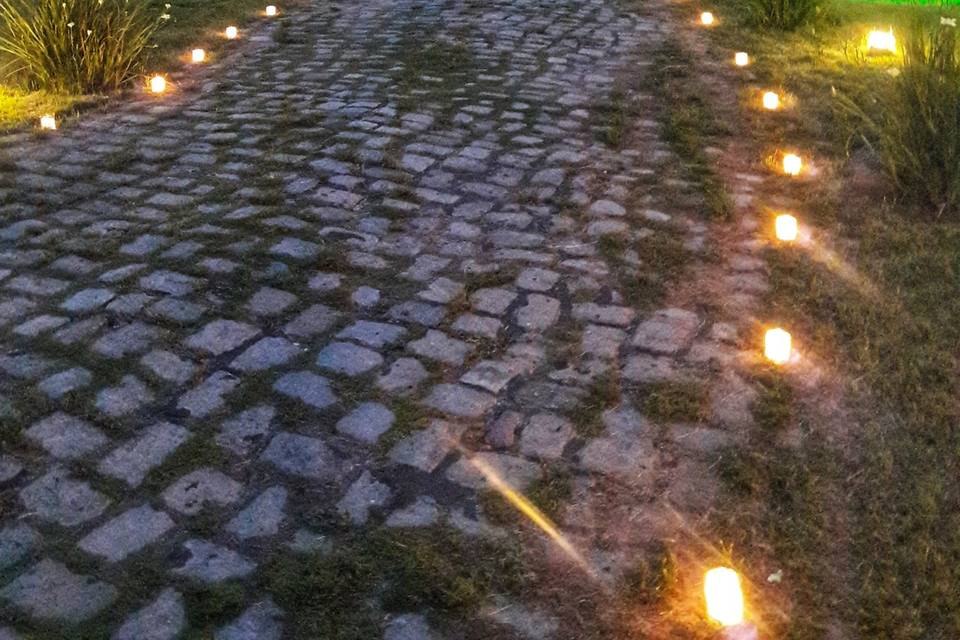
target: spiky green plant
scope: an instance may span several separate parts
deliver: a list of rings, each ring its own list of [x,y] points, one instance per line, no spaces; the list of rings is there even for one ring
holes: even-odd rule
[[[9,59],[4,66],[7,75],[31,88],[63,93],[83,94],[115,90],[134,78],[140,69],[144,53],[156,31],[169,15],[150,15],[145,2],[126,0],[0,0],[0,51]]]
[[[823,0],[740,0],[749,22],[756,26],[786,31],[791,31],[805,24],[815,17],[823,4]]]
[[[943,22],[934,26],[917,23],[903,35],[903,64],[898,73],[874,94],[855,97],[844,95],[838,97],[839,108],[853,118],[862,137],[879,158],[886,172],[903,198],[934,206],[937,216],[947,213],[957,214],[960,207],[960,57],[955,27]]]

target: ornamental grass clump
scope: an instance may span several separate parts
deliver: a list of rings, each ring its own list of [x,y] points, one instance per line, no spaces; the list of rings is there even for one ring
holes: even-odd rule
[[[855,97],[841,95],[838,100],[841,111],[852,117],[858,132],[880,160],[887,174],[903,199],[931,207],[936,216],[960,214],[960,59],[954,19],[945,18],[933,27],[917,24],[903,36],[903,67],[872,94]]]
[[[823,0],[742,0],[742,5],[748,21],[755,26],[785,31],[792,31],[810,22],[820,11]]]
[[[0,0],[0,53],[6,60],[3,67],[9,78],[30,88],[60,93],[81,94],[101,93],[117,89],[135,78],[141,70],[145,53],[155,32],[170,17],[165,13],[157,15],[148,10],[149,3],[138,0]]]

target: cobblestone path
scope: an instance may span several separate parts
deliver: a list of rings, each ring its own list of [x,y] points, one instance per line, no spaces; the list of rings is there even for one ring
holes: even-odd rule
[[[599,548],[597,536],[657,538],[651,497],[672,491],[682,508],[708,508],[712,473],[699,455],[728,441],[728,432],[695,424],[657,425],[625,391],[685,380],[704,386],[711,363],[735,339],[732,325],[710,324],[696,303],[670,296],[671,257],[700,261],[708,241],[695,186],[682,180],[655,118],[656,92],[644,88],[664,27],[609,0],[547,0],[310,2],[247,37],[238,53],[163,99],[135,100],[106,113],[90,114],[52,136],[8,141],[0,174],[0,446],[0,620],[0,638],[235,639],[354,637],[319,633],[276,575],[284,560],[306,565],[376,532],[420,529],[508,546],[516,526],[496,511],[485,469],[535,498],[566,482],[558,524],[600,574],[616,574],[630,546]],[[376,636],[393,640],[450,637],[573,637],[560,613],[520,592],[456,615],[434,617],[429,600],[402,612],[357,593],[353,608],[369,610]]]

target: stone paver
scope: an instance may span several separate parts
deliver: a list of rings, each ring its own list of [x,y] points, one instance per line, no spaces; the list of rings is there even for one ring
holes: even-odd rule
[[[69,459],[83,457],[105,446],[108,441],[107,437],[100,431],[85,421],[62,412],[58,412],[36,423],[23,434],[29,439],[39,444],[54,457]]]
[[[117,591],[112,585],[73,573],[65,565],[50,559],[43,559],[0,590],[0,600],[6,601],[40,619],[77,623],[93,617],[117,598]]]
[[[109,521],[83,538],[78,544],[81,549],[89,553],[101,556],[111,562],[116,562],[154,542],[173,527],[174,523],[166,513],[154,510],[146,505],[129,510]]]
[[[123,625],[111,636],[111,640],[174,640],[186,626],[186,617],[183,597],[171,587],[163,591],[154,601],[134,613],[124,621]]]

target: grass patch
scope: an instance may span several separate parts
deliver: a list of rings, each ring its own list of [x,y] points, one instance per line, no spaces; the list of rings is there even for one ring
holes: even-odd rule
[[[788,426],[794,415],[794,396],[793,389],[779,371],[769,370],[753,378],[758,390],[758,395],[751,407],[752,414],[758,426],[766,432],[779,432]]]
[[[677,558],[665,544],[659,542],[654,549],[643,556],[623,576],[620,593],[622,599],[631,604],[650,605],[659,602],[678,584],[678,569]]]
[[[697,81],[692,72],[696,63],[674,41],[668,41],[655,56],[650,79],[651,86],[662,96],[660,118],[663,129],[662,135],[682,162],[686,176],[699,187],[704,196],[705,213],[711,217],[724,220],[731,216],[731,204],[722,180],[705,150],[711,145],[713,140],[724,133],[713,116],[710,105],[705,97],[705,90]]]
[[[281,608],[298,614],[291,624],[291,637],[299,639],[362,640],[380,636],[382,612],[403,612],[427,610],[433,615],[462,617],[477,611],[491,593],[516,592],[522,584],[519,550],[508,543],[468,537],[448,527],[439,526],[421,530],[377,530],[353,534],[328,554],[300,555],[278,555],[266,565],[262,587],[272,595]]]
[[[619,404],[621,399],[620,379],[616,373],[607,372],[596,378],[579,404],[567,414],[571,420],[575,430],[580,437],[587,438],[597,437],[603,433],[605,427],[602,418],[603,412]]]
[[[770,545],[791,581],[792,616],[776,636],[813,640],[828,635],[826,626],[840,627],[840,636],[905,640],[960,636],[960,601],[955,597],[960,575],[956,477],[960,447],[960,373],[955,345],[960,344],[960,287],[960,228],[915,215],[907,203],[890,202],[875,186],[807,184],[808,219],[840,239],[841,255],[877,292],[854,285],[799,252],[770,252],[772,291],[765,302],[766,313],[802,330],[806,347],[855,382],[855,422],[844,421],[857,445],[832,452],[818,435],[816,420],[805,420],[807,409],[792,406],[782,381],[760,379],[763,390],[754,410],[761,427],[777,427],[799,418],[811,432],[799,450],[769,450],[769,440],[742,455],[725,455],[720,474],[736,499],[738,522],[729,522],[741,549]],[[867,29],[892,24],[897,32],[919,15],[939,19],[941,9],[837,3],[830,20],[811,33],[770,36],[726,26],[713,31],[720,42],[757,54],[753,70],[760,83],[784,87],[797,97],[796,108],[776,123],[746,114],[763,140],[789,140],[825,161],[841,161],[861,143],[851,137],[848,116],[825,99],[834,87],[844,95],[879,95],[892,81],[886,71],[895,61],[893,57],[869,59],[860,54]],[[743,508],[744,500],[763,505],[761,514]],[[831,524],[840,514],[843,524]]]
[[[642,405],[644,414],[653,421],[659,423],[684,422],[694,422],[704,417],[706,394],[703,387],[700,383],[692,381],[665,381],[648,386]]]
[[[27,91],[5,86],[0,86],[0,129],[6,129],[14,126],[25,120],[35,120],[46,114],[63,112],[77,105],[83,99],[79,96],[64,94],[51,93],[44,91]]]
[[[617,149],[622,148],[625,134],[633,113],[630,107],[629,98],[622,89],[615,88],[608,97],[607,101],[595,107],[593,114],[594,125],[599,141],[612,148]]]

